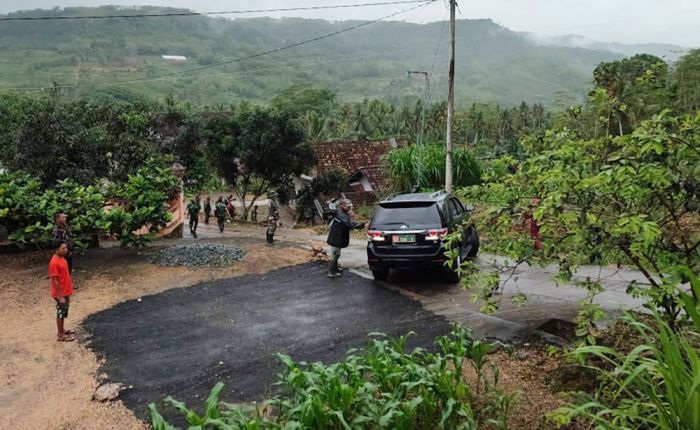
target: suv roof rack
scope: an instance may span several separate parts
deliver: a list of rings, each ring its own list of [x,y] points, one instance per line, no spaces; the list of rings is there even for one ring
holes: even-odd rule
[[[383,201],[388,201],[393,199],[402,194],[404,193],[396,192],[391,194],[390,195],[383,199]]]
[[[413,193],[394,193],[386,197],[382,202],[398,202],[423,201],[439,201],[443,199],[450,194],[445,191],[441,190],[435,192]]]

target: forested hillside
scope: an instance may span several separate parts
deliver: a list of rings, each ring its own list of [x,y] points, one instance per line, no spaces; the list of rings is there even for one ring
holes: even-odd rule
[[[393,103],[423,94],[424,82],[417,78],[407,79],[406,70],[434,70],[432,81],[433,100],[444,98],[447,58],[448,27],[443,23],[419,24],[396,22],[381,22],[303,46],[214,68],[218,64],[344,29],[357,23],[316,20],[255,18],[234,20],[195,16],[186,17],[40,21],[13,21],[0,23],[0,88],[31,88],[52,86],[76,86],[65,91],[73,96],[112,97],[127,99],[161,97],[167,94],[199,104],[230,104],[241,100],[266,101],[292,83],[310,83],[334,91],[342,102],[379,96]],[[590,73],[599,62],[618,59],[622,55],[604,51],[565,47],[538,46],[528,38],[486,20],[460,20],[457,25],[457,104],[463,106],[479,101],[513,105],[523,101],[554,107],[563,107],[582,100],[590,83]],[[7,16],[95,15],[175,12],[179,9],[162,8],[124,9],[102,8],[73,8],[19,12]],[[161,58],[162,54],[185,55],[189,61],[182,63],[169,63]],[[174,72],[184,72],[173,76],[159,77]]]

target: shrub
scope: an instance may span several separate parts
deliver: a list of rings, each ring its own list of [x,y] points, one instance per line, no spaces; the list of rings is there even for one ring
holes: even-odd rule
[[[0,223],[8,227],[10,240],[22,246],[32,245],[37,246],[46,246],[51,242],[54,223],[54,215],[60,210],[65,212],[69,217],[72,230],[76,237],[76,245],[80,248],[86,247],[91,235],[107,227],[103,217],[104,195],[97,187],[80,185],[70,180],[59,180],[53,189],[45,189],[39,179],[24,173],[2,173],[0,177]]]
[[[178,180],[167,167],[161,167],[152,161],[129,178],[126,183],[105,187],[79,185],[69,179],[59,180],[52,189],[46,189],[38,178],[24,173],[0,173],[0,223],[8,227],[10,240],[22,246],[30,245],[40,247],[48,245],[51,241],[55,213],[60,210],[65,212],[70,220],[70,226],[76,238],[76,245],[83,249],[97,232],[109,232],[117,236],[124,245],[144,245],[160,227],[164,227],[171,218],[167,203],[179,190]],[[147,225],[150,234],[138,236],[133,233]],[[105,211],[106,201],[119,204],[110,211]]]
[[[552,419],[561,424],[568,424],[575,417],[581,417],[589,421],[598,428],[611,430],[632,429],[690,430],[700,428],[700,348],[700,307],[693,297],[683,292],[679,292],[690,321],[690,326],[685,326],[675,332],[658,311],[654,312],[653,324],[646,324],[627,314],[626,319],[644,339],[645,343],[628,352],[620,352],[607,347],[595,346],[580,347],[573,353],[583,364],[593,357],[603,362],[603,366],[593,367],[602,373],[605,391],[601,390],[597,398],[561,408],[552,414]],[[700,296],[700,283],[694,276],[689,275],[695,298]]]
[[[160,228],[165,227],[172,217],[168,210],[168,201],[174,198],[179,190],[178,181],[168,167],[162,167],[152,160],[147,166],[139,169],[135,175],[130,175],[128,181],[123,185],[114,187],[109,191],[110,199],[119,204],[106,213],[109,232],[117,235],[120,239],[122,246],[144,246]],[[148,227],[148,233],[140,235],[134,233],[144,226]]]
[[[477,216],[477,226],[485,238],[497,238],[497,249],[489,249],[520,263],[544,263],[559,262],[560,280],[569,283],[580,265],[630,264],[641,272],[651,288],[643,288],[638,284],[631,284],[628,293],[646,298],[647,307],[660,309],[671,326],[683,318],[676,287],[680,282],[679,268],[686,267],[700,271],[700,217],[697,212],[700,207],[700,154],[697,150],[697,142],[700,137],[700,115],[675,117],[663,111],[650,120],[644,121],[629,135],[582,140],[567,129],[549,131],[542,135],[529,138],[523,142],[526,158],[519,163],[512,159],[502,160],[484,176],[486,184],[460,192],[471,201],[484,202],[487,209]],[[593,278],[584,285],[592,297],[600,292],[601,283]]]

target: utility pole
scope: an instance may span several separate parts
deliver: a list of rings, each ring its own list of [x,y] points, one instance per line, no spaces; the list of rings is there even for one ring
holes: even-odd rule
[[[453,138],[452,134],[454,121],[454,85],[455,63],[455,26],[456,0],[450,0],[450,59],[448,75],[448,95],[447,118],[446,143],[445,185],[445,189],[448,193],[453,191]]]

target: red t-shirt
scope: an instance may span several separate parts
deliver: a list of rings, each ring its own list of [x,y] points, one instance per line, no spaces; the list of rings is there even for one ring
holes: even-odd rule
[[[73,294],[73,286],[70,274],[68,268],[68,264],[65,258],[53,255],[49,264],[49,276],[53,278],[57,276],[61,290],[63,296],[69,296]],[[51,283],[51,294],[53,298],[58,298],[58,293],[52,279]]]

